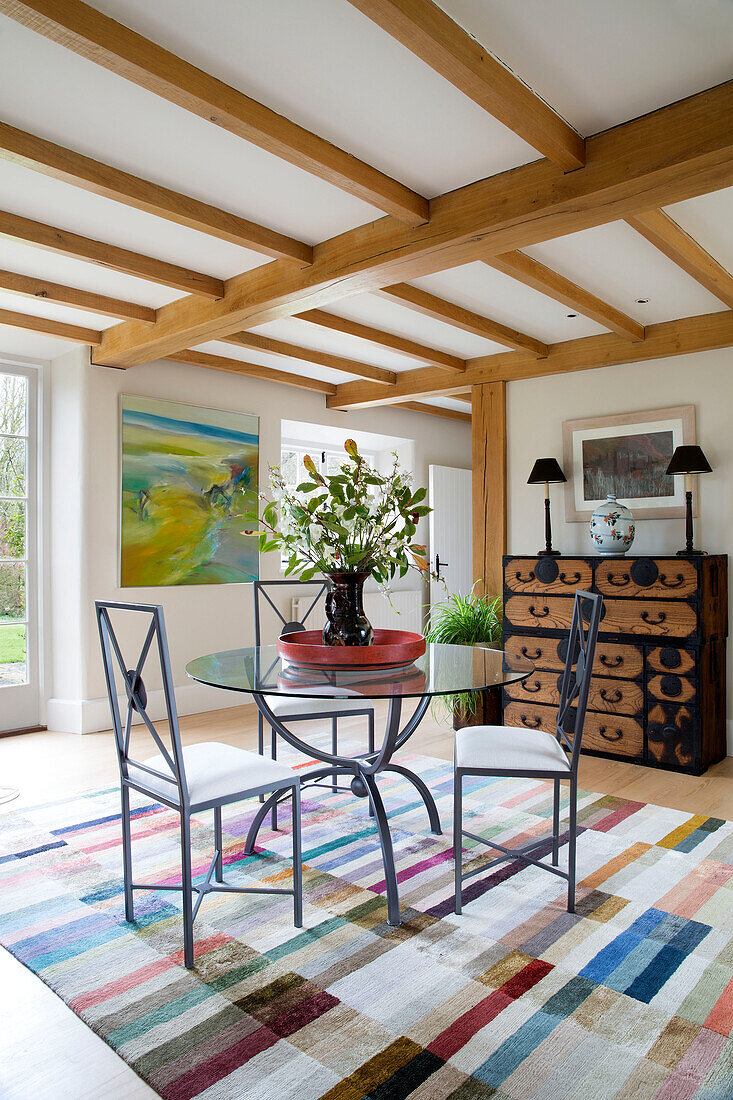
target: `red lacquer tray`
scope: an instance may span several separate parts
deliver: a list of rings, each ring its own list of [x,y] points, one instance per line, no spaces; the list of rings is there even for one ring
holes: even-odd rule
[[[323,645],[321,631],[301,631],[281,636],[277,642],[277,652],[285,660],[301,667],[340,670],[367,668],[395,668],[408,665],[426,652],[426,642],[422,635],[406,631],[383,629],[375,629],[373,645],[364,647],[358,646],[348,647]]]

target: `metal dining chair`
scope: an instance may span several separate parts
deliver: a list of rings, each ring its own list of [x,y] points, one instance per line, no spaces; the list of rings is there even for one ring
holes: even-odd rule
[[[454,812],[455,914],[461,914],[463,881],[506,861],[517,859],[544,869],[568,881],[568,912],[575,912],[577,808],[577,776],[590,682],[603,601],[600,595],[576,591],[565,667],[558,686],[560,694],[555,733],[504,726],[478,726],[462,728],[455,735]],[[462,794],[464,778],[474,776],[501,776],[553,780],[554,785],[551,865],[531,854],[548,843],[548,837],[536,838],[513,850],[463,829]],[[462,869],[462,837],[468,837],[501,853],[498,857],[487,864],[464,873]],[[569,786],[568,871],[559,868],[560,821],[559,817],[561,784],[564,780]]]
[[[126,921],[134,921],[134,890],[173,890],[183,892],[184,965],[191,970],[194,965],[193,924],[205,895],[211,892],[293,894],[295,927],[302,927],[302,893],[300,779],[295,772],[283,764],[233,746],[213,741],[182,747],[162,606],[96,600],[96,611],[105,675],[120,772],[124,894]],[[223,880],[222,807],[243,799],[288,790],[292,793],[292,829],[293,889],[233,886]],[[176,886],[133,882],[130,813],[130,789],[179,812],[182,882]],[[191,815],[212,810],[214,823],[214,855],[203,881],[192,882]],[[147,713],[148,697],[142,673],[154,647],[158,655],[168,729],[159,731]],[[146,631],[142,645],[134,664],[125,659],[109,613],[117,619],[138,620]],[[131,730],[135,714],[143,721],[159,753],[139,762],[130,755]],[[118,694],[118,674],[122,682],[126,711],[123,725]]]
[[[279,635],[303,631],[311,615],[330,589],[329,580],[296,581],[284,580],[258,581],[253,582],[255,630],[255,643],[258,647],[262,644],[262,601],[266,601],[274,614]],[[374,709],[372,701],[365,699],[315,699],[310,704],[304,699],[273,696],[268,696],[268,704],[276,717],[287,722],[314,721],[329,718],[331,723],[332,754],[338,755],[338,722],[340,718],[365,715],[367,719],[368,752],[375,752]],[[272,599],[269,591],[284,587],[309,592],[312,598],[305,611],[296,618],[288,618]],[[264,756],[264,722],[262,713],[258,711],[258,752]],[[270,752],[272,759],[277,759],[277,733],[271,726],[270,737]],[[272,811],[272,827],[277,828],[277,803]],[[331,790],[335,791],[339,789],[334,775],[331,784]]]

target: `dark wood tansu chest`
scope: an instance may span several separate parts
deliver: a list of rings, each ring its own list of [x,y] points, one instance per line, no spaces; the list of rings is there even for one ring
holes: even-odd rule
[[[583,751],[652,766],[671,768],[697,775],[726,755],[726,641],[728,625],[727,555],[688,558],[636,557],[503,557],[504,594],[504,646],[507,653],[532,659],[536,671],[523,682],[506,688],[503,695],[503,723],[554,732],[560,685],[576,588],[602,594],[604,603],[583,737]]]

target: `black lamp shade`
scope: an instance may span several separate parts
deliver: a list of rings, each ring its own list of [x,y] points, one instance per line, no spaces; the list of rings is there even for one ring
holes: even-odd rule
[[[553,458],[543,458],[535,461],[534,465],[528,479],[528,484],[551,483],[565,483],[567,480],[557,460]]]
[[[683,445],[676,448],[666,471],[667,475],[679,474],[712,472],[712,469],[701,448],[696,445]]]

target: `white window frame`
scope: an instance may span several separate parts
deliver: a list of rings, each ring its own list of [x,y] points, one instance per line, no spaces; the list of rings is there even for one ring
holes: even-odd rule
[[[45,521],[47,472],[44,451],[48,425],[47,407],[44,399],[46,378],[50,364],[45,361],[0,355],[0,373],[26,377],[28,386],[26,468],[26,611],[25,618],[27,683],[0,687],[0,731],[38,728],[43,720],[45,659],[44,598],[47,556],[44,552],[47,525]]]

